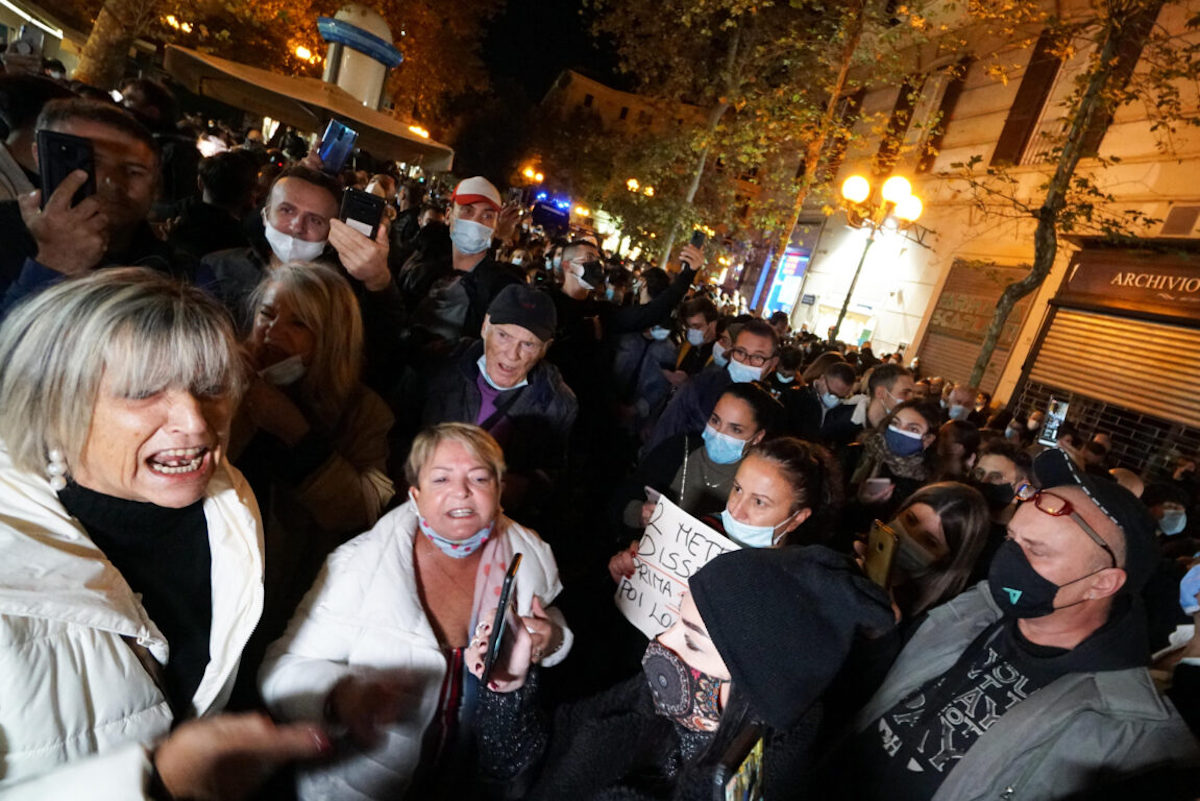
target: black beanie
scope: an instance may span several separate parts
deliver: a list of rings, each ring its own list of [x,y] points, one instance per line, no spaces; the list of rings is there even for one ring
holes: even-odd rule
[[[753,714],[774,728],[782,731],[794,726],[840,671],[858,632],[875,637],[894,627],[894,616],[887,593],[870,581],[850,558],[820,545],[777,549],[742,549],[717,556],[690,579],[689,586],[706,630],[729,671],[734,685],[747,696]]]

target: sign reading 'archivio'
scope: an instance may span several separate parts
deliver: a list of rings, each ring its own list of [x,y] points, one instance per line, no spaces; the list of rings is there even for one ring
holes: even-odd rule
[[[1111,250],[1085,251],[1078,253],[1057,300],[1064,303],[1140,310],[1162,315],[1195,319],[1200,317],[1200,259],[1193,254]]]

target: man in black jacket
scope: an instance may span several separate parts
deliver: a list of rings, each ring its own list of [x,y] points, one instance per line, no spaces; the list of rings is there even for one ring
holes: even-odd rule
[[[451,421],[474,423],[488,431],[503,447],[507,466],[504,496],[505,508],[512,511],[548,491],[566,462],[567,445],[578,407],[575,396],[552,364],[543,360],[555,330],[556,317],[554,305],[545,293],[515,283],[501,291],[489,306],[481,329],[482,340],[461,346],[452,354],[449,362],[430,384],[422,420],[425,426]]]
[[[80,275],[106,265],[144,266],[184,278],[191,276],[191,261],[177,255],[156,237],[146,220],[158,191],[159,148],[152,135],[126,111],[105,102],[70,97],[48,102],[38,118],[37,128],[90,139],[94,150],[95,194],[73,205],[72,198],[88,177],[80,170],[68,176],[42,207],[40,193],[23,195],[19,200],[0,203],[0,285],[5,311],[22,298],[66,277]]]

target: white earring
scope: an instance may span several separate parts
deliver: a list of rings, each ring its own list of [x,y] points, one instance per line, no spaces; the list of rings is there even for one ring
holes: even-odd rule
[[[48,456],[48,462],[46,470],[49,477],[49,484],[54,491],[60,491],[66,487],[67,482],[65,477],[67,470],[67,466],[61,450],[57,449],[50,449]]]

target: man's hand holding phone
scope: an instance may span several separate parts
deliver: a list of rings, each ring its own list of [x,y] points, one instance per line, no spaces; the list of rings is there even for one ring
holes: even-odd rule
[[[72,207],[71,202],[75,194],[89,179],[88,173],[82,170],[75,170],[58,185],[42,209],[40,190],[19,197],[19,207],[24,223],[38,245],[36,260],[45,267],[65,275],[74,276],[85,273],[101,261],[108,246],[108,220],[95,196],[88,196]]]
[[[393,279],[387,263],[389,249],[388,228],[384,225],[379,226],[373,240],[338,219],[331,219],[328,241],[335,249],[343,266],[350,275],[364,284],[369,291],[380,291],[386,288]]]

